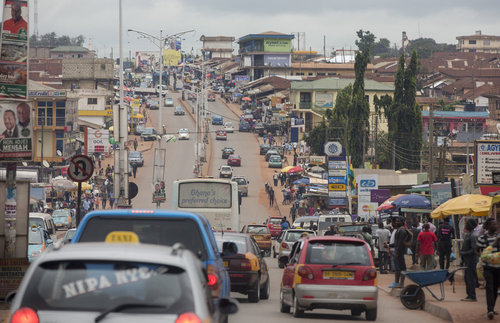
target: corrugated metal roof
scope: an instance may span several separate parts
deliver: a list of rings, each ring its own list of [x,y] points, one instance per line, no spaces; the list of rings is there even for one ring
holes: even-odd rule
[[[324,78],[312,81],[291,81],[291,90],[340,90],[344,88],[350,84],[354,84],[354,79],[325,78]],[[390,84],[385,84],[372,80],[365,79],[365,90],[370,91],[394,91],[394,85]]]
[[[483,112],[465,111],[434,111],[433,114],[434,117],[443,118],[489,118],[489,112],[487,111]],[[429,111],[422,111],[422,117],[429,117]]]

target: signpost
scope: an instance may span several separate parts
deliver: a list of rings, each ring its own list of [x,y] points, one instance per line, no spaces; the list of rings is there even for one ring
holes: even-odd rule
[[[92,161],[89,156],[81,155],[77,155],[71,158],[70,163],[68,170],[68,177],[72,179],[73,181],[78,182],[77,201],[77,208],[76,225],[78,226],[80,222],[81,218],[81,192],[82,182],[86,182],[92,175],[94,170],[94,166]]]

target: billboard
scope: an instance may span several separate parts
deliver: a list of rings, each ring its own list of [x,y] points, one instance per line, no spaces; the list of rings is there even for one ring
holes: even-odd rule
[[[27,77],[28,73],[27,68],[28,46],[28,5],[27,1],[16,1],[6,0],[3,13],[1,37],[0,72],[0,98],[27,99]]]
[[[264,52],[277,52],[290,53],[291,51],[291,39],[264,39]]]
[[[87,131],[87,153],[109,153],[109,140],[110,136],[109,134],[109,130],[101,129],[90,129],[90,127]]]
[[[376,174],[361,174],[356,177],[356,181],[358,184],[358,195],[366,195],[370,196],[370,191],[374,189],[378,189],[378,175]]]
[[[174,49],[166,49],[168,50],[164,50],[164,66],[177,66],[179,62],[182,58],[181,55],[181,51],[178,51]]]
[[[0,127],[0,160],[5,161],[21,161],[32,160],[32,143],[33,139],[32,116],[30,104],[26,102],[14,102],[0,101],[0,114],[1,118]]]
[[[446,182],[448,183],[436,184],[432,184],[431,187],[431,198],[432,206],[433,208],[437,207],[448,200],[452,198],[451,182]]]
[[[389,198],[391,197],[390,190],[388,189],[374,189],[370,191],[370,202],[377,203],[381,204]]]
[[[325,108],[333,108],[333,94],[329,93],[316,93],[315,98],[315,105],[316,107]]]
[[[284,54],[266,54],[268,55],[264,55],[264,66],[271,67],[290,67],[290,55]]]
[[[483,186],[494,185],[492,179],[492,173],[500,171],[500,140],[479,140],[475,142],[475,172],[474,170],[475,184],[478,186]]]

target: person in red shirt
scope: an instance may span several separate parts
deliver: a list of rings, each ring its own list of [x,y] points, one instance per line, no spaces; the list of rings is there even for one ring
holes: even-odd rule
[[[21,2],[14,0],[11,4],[11,14],[12,18],[4,21],[3,26],[3,32],[9,32],[12,34],[17,34],[22,33],[27,34],[27,23],[22,17]]]
[[[423,231],[418,234],[417,241],[417,247],[416,251],[420,258],[420,262],[421,270],[432,270],[434,265],[434,254],[437,249],[436,247],[437,239],[436,235],[430,231],[430,226],[428,222],[423,225]]]

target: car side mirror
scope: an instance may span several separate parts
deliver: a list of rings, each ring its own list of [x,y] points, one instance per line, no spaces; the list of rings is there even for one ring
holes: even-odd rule
[[[224,315],[228,315],[237,313],[239,309],[238,305],[238,301],[232,298],[221,298],[219,302],[219,307],[220,313]]]
[[[238,249],[237,245],[233,242],[225,241],[227,242],[223,242],[222,252],[222,256],[224,256],[233,255],[238,253]]]
[[[279,257],[278,259],[279,263],[286,264],[287,264],[289,260],[289,256],[284,255],[284,256]]]
[[[18,290],[14,290],[14,291],[9,292],[5,298],[5,303],[10,306],[12,303],[16,295],[17,291]]]

